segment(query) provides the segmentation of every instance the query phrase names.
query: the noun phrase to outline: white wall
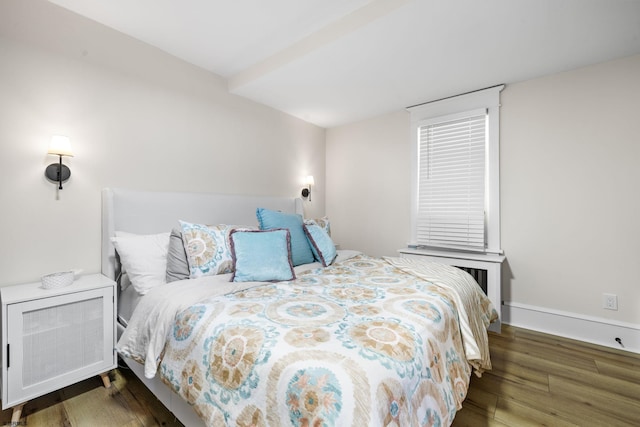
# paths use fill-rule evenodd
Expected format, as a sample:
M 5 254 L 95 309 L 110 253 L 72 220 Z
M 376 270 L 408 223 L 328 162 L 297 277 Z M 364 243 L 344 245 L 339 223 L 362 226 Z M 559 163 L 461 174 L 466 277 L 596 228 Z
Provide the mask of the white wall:
M 502 93 L 501 141 L 502 244 L 508 260 L 507 274 L 512 276 L 504 288 L 506 300 L 514 302 L 640 324 L 640 220 L 640 55 L 508 86 Z M 619 311 L 611 311 L 602 309 L 602 293 L 618 294 Z
M 501 145 L 502 247 L 507 258 L 503 276 L 503 297 L 509 303 L 531 305 L 548 311 L 573 313 L 578 317 L 592 317 L 620 324 L 640 325 L 640 220 L 640 119 L 640 55 L 507 86 L 501 97 Z M 327 134 L 327 214 L 331 217 L 337 241 L 372 254 L 394 254 L 408 239 L 410 195 L 409 190 L 408 113 L 398 112 L 386 116 L 329 130 Z M 619 311 L 601 309 L 604 292 L 619 295 Z
M 327 212 L 331 220 L 332 238 L 343 248 L 360 250 L 372 256 L 397 255 L 396 250 L 406 246 L 408 241 L 410 217 L 409 206 L 410 189 L 409 184 L 410 175 L 409 116 L 403 111 L 394 114 L 327 130 Z
M 0 247 L 0 286 L 37 279 L 44 273 L 78 268 L 90 273 L 100 271 L 100 190 L 106 186 L 153 190 L 184 191 L 299 196 L 303 177 L 314 174 L 313 203 L 306 203 L 307 215 L 324 215 L 325 130 L 261 105 L 228 94 L 225 82 L 217 76 L 182 62 L 160 51 L 44 1 L 3 0 L 0 4 L 0 145 L 3 163 L 0 185 L 2 240 Z M 57 157 L 45 155 L 51 135 L 59 133 L 70 136 L 75 157 L 63 159 L 73 174 L 60 193 L 43 175 L 46 165 L 57 161 Z

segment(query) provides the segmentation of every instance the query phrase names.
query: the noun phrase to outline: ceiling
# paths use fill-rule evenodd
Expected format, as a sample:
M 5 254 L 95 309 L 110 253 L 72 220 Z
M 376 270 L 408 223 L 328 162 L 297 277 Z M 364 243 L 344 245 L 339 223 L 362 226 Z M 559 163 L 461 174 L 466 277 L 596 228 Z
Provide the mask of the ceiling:
M 230 92 L 267 105 L 323 127 L 332 127 L 400 110 L 405 107 L 503 83 L 512 83 L 622 57 L 640 53 L 640 0 L 251 0 L 49 0 L 54 3 L 156 47 L 227 79 Z

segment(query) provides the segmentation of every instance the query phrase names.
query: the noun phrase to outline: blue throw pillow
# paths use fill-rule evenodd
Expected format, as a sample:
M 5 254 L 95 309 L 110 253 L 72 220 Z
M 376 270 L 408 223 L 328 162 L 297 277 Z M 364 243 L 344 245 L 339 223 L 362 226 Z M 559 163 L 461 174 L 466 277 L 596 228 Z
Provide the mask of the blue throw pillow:
M 291 237 L 291 250 L 293 265 L 296 266 L 303 264 L 311 263 L 315 260 L 303 228 L 303 220 L 301 215 L 284 213 L 262 208 L 258 208 L 256 214 L 261 230 L 268 230 L 280 228 L 288 229 Z
M 335 245 L 328 233 L 320 226 L 314 223 L 315 224 L 304 224 L 304 230 L 308 239 L 315 258 L 317 260 L 325 267 L 329 265 L 335 260 L 337 253 Z
M 235 282 L 260 281 L 284 281 L 296 279 L 291 259 L 290 242 L 290 232 L 285 229 L 275 229 L 270 231 L 247 230 L 232 230 L 230 236 L 230 243 L 234 267 L 234 273 L 231 280 Z

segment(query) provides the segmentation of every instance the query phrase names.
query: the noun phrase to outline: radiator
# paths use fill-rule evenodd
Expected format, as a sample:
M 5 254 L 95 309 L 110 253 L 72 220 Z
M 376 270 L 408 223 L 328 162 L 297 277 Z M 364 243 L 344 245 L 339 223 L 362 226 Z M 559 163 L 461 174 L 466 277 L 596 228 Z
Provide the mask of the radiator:
M 482 289 L 485 294 L 487 294 L 487 287 L 488 283 L 487 274 L 487 270 L 484 269 L 455 266 L 455 267 L 460 269 L 466 272 L 472 276 L 478 283 Z
M 502 303 L 501 294 L 501 265 L 505 258 L 503 255 L 493 254 L 481 254 L 443 251 L 435 250 L 406 248 L 399 250 L 401 257 L 412 258 L 420 258 L 435 262 L 438 262 L 457 267 L 471 275 L 478 283 L 481 288 L 491 301 L 500 316 Z M 491 324 L 489 329 L 499 333 L 501 328 L 501 322 L 499 320 Z

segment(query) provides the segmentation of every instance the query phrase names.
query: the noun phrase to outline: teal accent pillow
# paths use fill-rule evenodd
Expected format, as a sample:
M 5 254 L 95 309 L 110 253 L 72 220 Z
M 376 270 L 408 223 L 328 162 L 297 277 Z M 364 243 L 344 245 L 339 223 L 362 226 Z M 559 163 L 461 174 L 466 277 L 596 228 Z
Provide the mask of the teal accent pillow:
M 314 257 L 312 251 L 303 229 L 303 220 L 301 215 L 295 214 L 290 214 L 261 208 L 257 208 L 256 214 L 259 224 L 261 230 L 268 230 L 281 228 L 288 229 L 290 233 L 291 243 L 291 252 L 293 265 L 295 266 L 314 262 Z
M 261 281 L 284 281 L 296 279 L 292 263 L 290 244 L 290 232 L 286 229 L 274 229 L 272 230 L 232 230 L 230 236 L 230 243 L 234 267 L 233 282 Z
M 304 224 L 304 230 L 310 244 L 314 256 L 317 261 L 321 262 L 324 267 L 326 267 L 331 264 L 335 260 L 337 253 L 335 245 L 328 233 L 320 226 L 314 223 L 314 224 Z

